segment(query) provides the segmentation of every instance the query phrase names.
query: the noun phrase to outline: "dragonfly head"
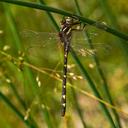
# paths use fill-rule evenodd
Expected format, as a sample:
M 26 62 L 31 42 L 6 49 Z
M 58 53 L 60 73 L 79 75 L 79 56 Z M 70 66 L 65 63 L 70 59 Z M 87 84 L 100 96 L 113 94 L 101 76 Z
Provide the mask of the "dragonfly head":
M 81 23 L 79 19 L 75 17 L 63 17 L 62 21 L 61 22 L 61 28 L 63 28 L 67 27 L 72 29 L 73 30 L 83 30 L 85 25 L 86 24 L 82 25 L 81 24 Z
M 72 25 L 74 21 L 73 22 L 73 18 L 69 17 L 64 17 L 61 22 L 62 27 L 64 25 Z

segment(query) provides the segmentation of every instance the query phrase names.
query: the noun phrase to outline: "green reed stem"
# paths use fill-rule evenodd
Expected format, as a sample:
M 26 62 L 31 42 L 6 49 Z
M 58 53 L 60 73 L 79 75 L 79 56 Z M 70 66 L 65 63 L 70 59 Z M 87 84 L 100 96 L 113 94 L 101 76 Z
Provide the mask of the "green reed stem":
M 38 9 L 50 12 L 56 13 L 67 16 L 71 17 L 75 17 L 79 19 L 81 22 L 86 23 L 92 25 L 96 27 L 112 34 L 125 40 L 128 40 L 128 35 L 127 35 L 116 30 L 102 23 L 88 19 L 72 13 L 62 10 L 58 9 L 48 6 L 35 3 L 29 2 L 25 2 L 18 0 L 0 0 L 0 2 L 5 2 L 18 5 L 22 6 L 27 7 Z
M 113 105 L 114 105 L 114 103 L 112 99 L 111 95 L 109 91 L 108 85 L 105 77 L 100 65 L 100 63 L 96 55 L 93 55 L 93 58 L 96 64 L 96 66 L 102 81 L 103 81 L 103 91 L 104 91 L 109 102 L 110 103 Z M 115 116 L 115 120 L 118 127 L 121 128 L 121 127 L 118 114 L 117 114 L 116 110 L 112 109 L 113 115 Z M 87 31 L 85 33 L 86 38 L 87 36 L 87 41 L 90 47 L 90 48 L 94 49 L 91 39 L 90 40 L 89 35 Z M 81 11 L 77 0 L 74 0 L 75 2 L 78 14 L 82 16 L 82 12 Z
M 30 120 L 25 120 L 23 114 L 10 102 L 10 98 L 9 100 L 1 91 L 0 93 L 0 99 L 1 99 L 6 103 L 9 108 L 15 112 L 17 116 L 21 119 L 28 128 L 34 128 L 36 127 L 32 125 L 29 121 Z
M 20 40 L 20 36 L 19 36 L 17 28 L 14 17 L 11 11 L 10 6 L 6 5 L 8 4 L 3 4 L 4 8 L 4 13 L 5 11 L 6 18 L 8 22 L 7 21 L 8 25 L 8 29 L 9 27 L 11 34 L 12 32 L 12 39 L 14 40 L 13 43 L 15 49 L 18 53 L 22 48 L 22 45 Z M 25 111 L 27 108 L 24 101 L 23 100 L 18 93 L 18 92 L 13 83 L 11 83 L 13 82 L 9 83 L 11 88 L 13 91 L 15 96 L 24 109 Z M 39 128 L 38 127 L 36 123 L 32 117 L 30 115 L 29 120 L 30 118 L 32 124 L 35 128 Z M 23 73 L 21 72 L 20 72 L 21 74 Z
M 11 14 L 10 6 L 6 5 L 8 4 L 3 4 L 4 8 L 5 15 L 7 20 L 8 25 L 11 32 L 13 39 L 12 37 L 13 41 L 14 47 L 18 52 L 21 48 L 21 44 L 20 39 L 18 34 L 18 30 L 17 30 L 15 21 L 12 12 Z
M 99 2 L 101 6 L 101 8 L 106 17 L 109 22 L 115 29 L 119 29 L 119 25 L 118 25 L 116 16 L 114 14 L 108 4 L 108 1 L 106 0 L 99 0 Z M 123 53 L 125 53 L 126 58 L 128 54 L 127 50 L 127 47 L 125 46 L 126 44 L 124 40 L 119 39 L 116 41 L 120 43 L 118 43 Z M 119 117 L 116 111 L 117 110 L 112 109 L 113 112 L 115 117 L 116 123 L 118 128 L 121 128 L 122 127 L 120 121 Z M 111 96 L 110 97 L 110 93 L 108 93 L 109 95 L 108 94 L 109 98 L 108 96 L 109 102 L 113 105 L 114 105 L 114 101 L 113 103 Z M 108 90 L 106 87 L 106 92 L 108 92 Z M 124 61 L 127 59 L 125 58 L 124 57 L 125 60 Z
M 102 100 L 103 100 L 95 85 L 91 79 L 91 78 L 84 67 L 83 66 L 82 64 L 73 50 L 74 49 L 71 49 L 71 53 L 73 57 L 74 60 L 80 69 L 84 77 L 88 82 L 90 86 L 90 87 L 94 93 L 96 97 L 97 97 Z M 104 104 L 100 102 L 100 105 L 103 110 L 103 112 L 104 112 L 112 127 L 112 128 L 116 128 L 116 127 L 110 114 L 108 110 Z

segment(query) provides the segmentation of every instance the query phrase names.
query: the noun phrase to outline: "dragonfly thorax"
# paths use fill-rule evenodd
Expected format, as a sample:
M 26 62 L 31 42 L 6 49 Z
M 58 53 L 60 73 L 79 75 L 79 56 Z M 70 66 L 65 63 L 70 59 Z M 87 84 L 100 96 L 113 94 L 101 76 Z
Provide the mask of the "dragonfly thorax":
M 65 17 L 61 22 L 61 27 L 62 29 L 65 25 L 65 28 L 67 26 L 71 27 L 74 21 L 73 22 L 73 18 L 69 17 Z
M 61 42 L 65 43 L 63 42 L 66 42 L 63 40 L 67 39 L 65 40 L 70 41 L 71 40 L 71 36 L 72 28 L 74 20 L 72 18 L 68 17 L 66 18 L 64 18 L 61 22 L 61 26 L 60 30 L 59 35 Z

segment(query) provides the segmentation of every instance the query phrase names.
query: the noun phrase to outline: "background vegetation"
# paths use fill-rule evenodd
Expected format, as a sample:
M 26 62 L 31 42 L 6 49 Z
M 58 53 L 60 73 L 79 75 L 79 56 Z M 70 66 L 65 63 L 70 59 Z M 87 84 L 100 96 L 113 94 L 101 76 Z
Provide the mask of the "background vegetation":
M 127 128 L 128 124 L 128 114 L 127 110 L 128 106 L 128 69 L 127 71 L 128 63 L 128 35 L 127 37 L 128 29 L 128 9 L 127 0 L 88 0 L 74 0 L 70 1 L 66 0 L 56 1 L 58 0 L 22 1 L 23 2 L 34 2 L 35 6 L 32 8 L 28 8 L 33 6 L 30 3 L 26 5 L 22 4 L 23 6 L 13 5 L 14 3 L 21 4 L 14 0 L 10 0 L 13 4 L 9 4 L 2 1 L 10 2 L 8 0 L 0 0 L 0 128 L 17 128 L 21 127 L 38 128 L 67 128 L 111 128 Z M 67 16 L 72 13 L 92 20 L 80 18 L 80 21 L 88 24 L 85 32 L 73 32 L 74 37 L 73 41 L 75 54 L 73 50 L 69 56 L 67 91 L 67 109 L 65 117 L 61 117 L 60 103 L 63 68 L 63 48 L 60 44 L 59 40 L 53 39 L 51 40 L 52 35 L 59 31 L 60 22 L 65 14 Z M 92 54 L 87 49 L 86 53 L 89 52 L 89 55 L 82 56 L 77 50 L 81 48 L 87 48 L 87 43 L 89 48 L 95 47 L 93 48 L 96 49 L 96 54 Z M 63 11 L 63 13 L 56 10 L 54 8 L 71 12 L 68 14 L 67 12 Z M 56 12 L 51 17 L 50 13 L 52 10 Z M 55 7 L 51 10 L 46 5 L 46 2 L 48 6 Z M 77 38 L 82 38 L 87 40 L 77 40 Z M 49 12 L 43 11 L 44 7 Z M 38 3 L 41 5 L 39 9 Z

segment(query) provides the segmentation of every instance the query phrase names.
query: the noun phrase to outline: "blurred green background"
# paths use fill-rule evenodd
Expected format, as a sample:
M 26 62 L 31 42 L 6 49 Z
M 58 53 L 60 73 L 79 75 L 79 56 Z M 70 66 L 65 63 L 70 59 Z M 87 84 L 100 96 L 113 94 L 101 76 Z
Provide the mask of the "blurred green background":
M 60 43 L 60 41 L 55 39 L 57 36 L 57 31 L 55 27 L 45 11 L 4 3 L 0 2 L 0 128 L 17 128 L 21 127 L 23 128 L 27 127 L 36 128 L 87 128 L 108 128 L 112 127 L 101 109 L 97 100 L 91 97 L 92 91 L 88 85 L 88 80 L 84 78 L 70 53 L 68 60 L 68 71 L 67 94 L 67 104 L 66 115 L 63 119 L 60 115 L 61 109 L 60 105 L 63 68 L 63 48 Z M 95 48 L 98 61 L 98 66 L 92 53 L 88 50 L 81 52 L 83 54 L 89 52 L 89 55 L 85 54 L 85 56 L 80 55 L 80 49 L 85 48 L 88 41 L 84 40 L 81 40 L 81 38 L 85 39 L 81 32 L 73 32 L 73 40 L 74 48 L 81 62 L 95 84 L 97 89 L 105 101 L 111 104 L 106 95 L 106 92 L 104 86 L 107 86 L 112 98 L 112 100 L 118 111 L 119 120 L 116 119 L 109 105 L 107 106 L 115 123 L 117 128 L 127 128 L 128 124 L 128 115 L 127 111 L 128 105 L 128 58 L 127 60 L 128 52 L 128 42 L 113 35 L 97 28 L 87 25 L 86 29 L 88 33 L 89 37 Z M 103 23 L 119 31 L 128 34 L 128 7 L 127 0 L 78 0 L 79 7 L 84 17 Z M 67 1 L 69 0 L 45 0 L 48 6 L 50 6 L 71 12 L 77 14 L 78 11 L 76 5 L 75 0 Z M 59 27 L 63 16 L 54 13 L 53 15 Z M 102 72 L 99 76 L 99 67 Z M 39 2 L 34 0 L 28 2 Z M 80 41 L 76 39 L 80 37 Z M 87 91 L 90 95 L 86 95 Z M 56 37 L 52 38 L 54 34 Z M 121 109 L 124 113 L 119 111 Z

